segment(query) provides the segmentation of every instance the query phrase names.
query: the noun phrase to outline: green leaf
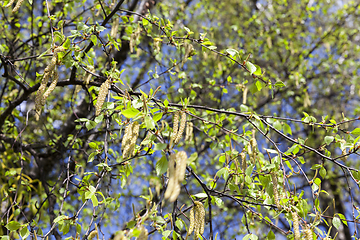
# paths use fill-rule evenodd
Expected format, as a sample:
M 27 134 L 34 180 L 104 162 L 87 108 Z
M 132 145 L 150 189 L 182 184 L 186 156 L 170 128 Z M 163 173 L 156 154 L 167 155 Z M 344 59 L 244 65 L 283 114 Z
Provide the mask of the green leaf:
M 324 138 L 324 142 L 328 145 L 333 142 L 334 138 L 333 136 L 327 136 Z
M 155 113 L 153 117 L 153 120 L 156 122 L 160 120 L 161 120 L 161 119 L 163 115 L 163 113 L 161 112 L 157 113 Z
M 20 234 L 22 238 L 22 239 L 26 239 L 30 234 L 30 233 L 27 227 L 25 227 L 20 230 Z
M 207 194 L 205 193 L 200 193 L 193 195 L 194 197 L 199 198 L 203 198 L 207 197 Z
M 167 171 L 168 166 L 168 162 L 165 156 L 164 156 L 158 161 L 157 162 L 155 166 L 156 174 L 159 176 L 163 174 Z
M 355 128 L 351 133 L 351 134 L 356 135 L 360 135 L 360 128 Z
M 94 158 L 97 154 L 97 152 L 93 152 L 89 155 L 88 159 L 88 163 L 89 163 L 93 162 Z
M 155 127 L 155 122 L 152 118 L 151 116 L 146 116 L 145 119 L 145 124 L 147 129 L 154 129 Z
M 127 109 L 122 111 L 121 113 L 127 118 L 132 118 L 136 116 L 140 113 L 140 111 L 133 107 L 131 107 Z
M 246 65 L 247 69 L 249 70 L 252 75 L 255 71 L 256 72 L 257 69 L 255 65 L 248 61 L 247 60 Z
M 282 88 L 280 87 L 285 87 L 286 85 L 281 81 L 279 80 L 275 83 L 275 87 Z
M 168 239 L 169 235 L 171 234 L 172 230 L 166 230 L 162 232 L 163 238 L 164 239 Z
M 98 205 L 98 201 L 96 195 L 97 194 L 93 194 L 91 197 L 91 200 L 94 207 L 97 207 Z
M 90 130 L 96 127 L 97 123 L 95 121 L 89 120 L 88 120 L 85 125 L 88 131 L 89 130 Z
M 233 57 L 235 55 L 239 53 L 237 50 L 233 49 L 226 49 L 226 52 Z
M 214 200 L 216 205 L 219 207 L 222 207 L 224 204 L 223 200 L 221 198 L 217 197 L 213 197 Z
M 284 123 L 283 126 L 283 130 L 284 134 L 288 135 L 292 135 L 292 131 L 290 126 L 288 124 Z
M 94 142 L 90 142 L 89 145 L 90 148 L 94 149 L 98 149 L 98 145 Z
M 322 167 L 319 172 L 321 177 L 324 178 L 325 178 L 326 174 L 326 169 L 323 167 Z
M 267 236 L 267 240 L 275 240 L 276 238 L 275 239 L 275 234 L 270 230 Z
M 154 149 L 155 151 L 162 150 L 166 149 L 168 145 L 165 143 L 159 143 L 155 145 Z
M 261 68 L 257 65 L 255 63 L 254 66 L 256 67 L 256 71 L 252 74 L 256 75 L 261 76 L 262 74 Z
M 281 131 L 282 129 L 282 123 L 281 125 L 280 120 L 279 122 L 278 120 L 274 122 L 273 127 L 278 130 Z
M 19 222 L 15 221 L 12 221 L 8 223 L 5 227 L 10 231 L 15 231 L 17 230 L 22 226 Z
M 54 219 L 54 223 L 57 223 L 63 221 L 64 219 L 68 219 L 69 217 L 65 215 L 61 215 L 59 216 Z
M 340 225 L 341 225 L 341 221 L 338 217 L 334 217 L 332 221 L 333 226 L 337 229 L 339 229 Z

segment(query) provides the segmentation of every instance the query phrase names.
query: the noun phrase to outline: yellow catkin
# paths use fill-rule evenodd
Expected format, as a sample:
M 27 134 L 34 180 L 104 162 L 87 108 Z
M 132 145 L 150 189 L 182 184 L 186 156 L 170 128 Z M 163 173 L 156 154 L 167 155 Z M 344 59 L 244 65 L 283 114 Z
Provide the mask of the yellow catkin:
M 192 122 L 188 122 L 186 126 L 186 132 L 185 141 L 190 141 L 192 140 L 193 130 L 193 124 Z
M 298 216 L 296 212 L 291 212 L 292 217 L 293 221 L 294 235 L 294 240 L 300 240 L 300 234 L 299 225 L 299 221 Z
M 270 174 L 272 179 L 273 187 L 274 200 L 276 205 L 279 210 L 282 209 L 281 205 L 280 205 L 278 189 L 277 188 L 278 183 L 276 174 L 275 172 L 271 172 L 271 174 Z
M 127 158 L 130 151 L 130 147 L 132 134 L 132 127 L 133 123 L 129 123 L 125 128 L 124 134 L 122 140 L 122 144 L 121 148 L 122 150 L 122 154 L 124 159 Z
M 185 151 L 179 151 L 176 155 L 176 167 L 177 179 L 180 184 L 183 180 L 184 180 L 185 176 L 187 160 L 187 155 Z
M 171 195 L 168 200 L 170 201 L 168 202 L 175 202 L 179 195 L 181 191 L 181 187 L 179 183 L 177 182 L 175 182 L 174 185 Z
M 147 240 L 148 238 L 148 230 L 143 226 L 141 226 L 140 229 L 140 233 L 137 239 L 138 240 Z
M 240 153 L 241 163 L 241 168 L 243 173 L 245 173 L 247 167 L 246 158 L 246 154 L 243 152 Z
M 179 112 L 177 112 L 179 111 L 175 112 L 173 122 L 173 131 L 171 137 L 171 143 L 174 142 L 175 139 L 177 135 L 179 122 Z
M 176 144 L 181 140 L 183 133 L 185 129 L 186 123 L 186 113 L 184 111 L 182 112 L 181 113 L 180 126 L 178 130 L 177 134 L 174 140 L 174 144 Z
M 307 227 L 303 230 L 303 232 L 305 240 L 312 240 L 313 238 L 312 230 Z
M 12 6 L 12 4 L 16 1 L 14 0 L 10 0 L 10 2 L 4 7 L 7 8 Z
M 129 152 L 130 150 L 129 154 L 131 158 L 134 154 L 134 150 L 136 145 L 136 143 L 139 133 L 140 127 L 139 123 L 135 121 L 132 125 L 132 133 L 130 141 L 130 147 Z
M 194 213 L 194 209 L 193 207 L 190 211 L 190 217 L 189 215 L 190 223 L 188 232 L 188 236 L 189 235 L 193 232 L 195 224 Z
M 169 199 L 172 195 L 173 192 L 176 187 L 176 184 L 178 184 L 178 182 L 176 178 L 177 177 L 175 169 L 175 155 L 171 153 L 168 166 L 168 175 L 169 179 L 167 188 L 165 192 L 164 197 L 165 199 Z
M 44 107 L 46 100 L 51 93 L 52 93 L 56 86 L 59 78 L 59 76 L 56 70 L 54 72 L 54 79 L 47 90 L 45 92 L 42 97 L 42 101 L 41 103 Z
M 18 0 L 18 1 L 15 7 L 13 8 L 12 13 L 14 13 L 18 11 L 24 1 L 25 0 Z
M 64 47 L 60 46 L 54 49 L 54 53 L 50 62 L 48 66 L 45 68 L 43 77 L 39 88 L 37 91 L 35 99 L 35 109 L 36 115 L 35 113 L 36 120 L 38 120 L 41 112 L 42 107 L 46 104 L 45 103 L 46 99 L 54 89 L 56 86 L 58 79 L 58 75 L 56 71 L 55 70 L 56 65 L 58 61 L 58 53 L 61 52 L 65 51 Z M 51 78 L 49 77 L 54 77 L 54 80 L 47 91 L 45 92 L 48 80 Z
M 198 201 L 195 201 L 194 204 L 195 204 L 194 209 L 195 215 L 194 219 L 195 217 L 194 235 L 195 233 L 194 239 L 198 239 L 198 235 L 204 233 L 205 221 L 205 209 L 202 203 Z
M 128 239 L 125 235 L 123 231 L 121 231 L 117 233 L 113 239 L 114 240 L 127 240 Z
M 100 114 L 101 110 L 102 107 L 105 101 L 106 97 L 107 96 L 110 85 L 110 79 L 107 79 L 100 87 L 98 96 L 97 101 L 95 105 L 95 116 L 98 116 Z
M 90 233 L 88 237 L 88 239 L 93 239 L 98 235 L 98 231 L 95 230 L 91 232 Z
M 116 38 L 118 30 L 120 18 L 114 18 L 113 21 L 111 30 L 110 35 L 112 38 Z

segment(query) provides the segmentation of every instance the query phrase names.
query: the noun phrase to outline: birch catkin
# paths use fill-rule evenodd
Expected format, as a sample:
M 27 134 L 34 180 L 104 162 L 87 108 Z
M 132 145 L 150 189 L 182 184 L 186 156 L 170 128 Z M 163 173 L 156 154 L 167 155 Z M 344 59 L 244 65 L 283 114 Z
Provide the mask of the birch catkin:
M 110 79 L 108 79 L 100 86 L 99 93 L 95 107 L 95 116 L 98 116 L 100 114 L 101 110 L 102 107 L 105 101 L 106 97 L 107 96 L 110 85 Z
M 296 212 L 291 212 L 292 217 L 293 221 L 294 235 L 294 240 L 300 240 L 300 234 L 299 225 L 299 221 L 298 216 Z
M 183 180 L 184 180 L 185 176 L 187 160 L 187 155 L 185 151 L 179 151 L 176 155 L 176 167 L 177 179 L 180 184 Z
M 281 205 L 280 205 L 278 189 L 277 188 L 278 183 L 276 174 L 273 170 L 270 174 L 272 179 L 273 187 L 274 200 L 276 205 L 279 210 L 282 209 Z
M 192 140 L 193 130 L 193 124 L 192 122 L 188 122 L 186 126 L 186 130 L 185 141 L 190 141 Z
M 306 227 L 303 231 L 305 239 L 306 240 L 312 240 L 313 238 L 312 230 L 310 228 Z
M 177 112 L 179 111 L 175 112 L 173 122 L 173 131 L 171 137 L 171 143 L 173 143 L 176 138 L 178 131 L 179 117 L 180 119 L 179 114 L 179 112 Z
M 181 113 L 180 126 L 178 130 L 177 134 L 174 140 L 174 144 L 176 144 L 181 140 L 183 133 L 185 129 L 186 123 L 186 113 L 184 111 L 182 112 Z
M 122 154 L 124 159 L 133 156 L 137 138 L 138 138 L 140 127 L 139 123 L 136 121 L 129 124 L 125 127 L 125 130 L 124 135 L 122 141 Z
M 140 233 L 137 239 L 138 240 L 147 240 L 148 238 L 148 230 L 143 226 L 141 226 L 140 229 Z
M 195 204 L 194 208 L 195 216 L 195 221 L 194 232 L 195 234 L 194 239 L 198 239 L 198 234 L 202 234 L 204 233 L 205 217 L 205 209 L 202 203 L 198 201 L 195 201 L 194 204 Z
M 177 175 L 175 171 L 175 154 L 171 154 L 170 157 L 168 167 L 168 175 L 169 179 L 167 188 L 165 192 L 164 197 L 165 199 L 169 199 L 172 195 L 175 188 L 176 188 L 175 184 L 178 184 L 177 179 L 176 180 Z M 173 197 L 172 198 L 173 200 Z
M 37 91 L 35 99 L 35 104 L 36 120 L 38 120 L 41 112 L 42 107 L 45 105 L 46 100 L 51 93 L 55 88 L 57 84 L 59 77 L 58 73 L 56 71 L 56 65 L 58 61 L 58 53 L 61 52 L 65 51 L 65 47 L 59 46 L 54 49 L 52 58 L 49 65 L 45 68 L 43 77 L 39 88 Z M 49 77 L 53 77 L 53 81 L 49 87 L 47 91 L 45 91 L 48 81 L 51 78 Z

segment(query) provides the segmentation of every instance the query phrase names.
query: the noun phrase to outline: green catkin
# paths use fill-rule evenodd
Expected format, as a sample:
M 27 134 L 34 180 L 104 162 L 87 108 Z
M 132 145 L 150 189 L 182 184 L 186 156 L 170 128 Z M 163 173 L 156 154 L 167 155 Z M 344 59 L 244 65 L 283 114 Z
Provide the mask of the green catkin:
M 181 112 L 180 125 L 179 129 L 178 130 L 177 134 L 174 140 L 174 144 L 180 143 L 178 142 L 181 140 L 183 133 L 185 129 L 186 123 L 186 114 L 183 110 L 183 112 Z
M 110 79 L 108 79 L 100 86 L 99 93 L 96 104 L 95 105 L 95 116 L 98 116 L 100 114 L 101 110 L 102 107 L 105 101 L 106 97 L 107 96 L 110 85 Z
M 270 174 L 272 179 L 273 187 L 274 200 L 276 205 L 279 210 L 282 209 L 281 205 L 280 205 L 278 189 L 277 188 L 278 183 L 276 174 L 275 172 L 271 172 Z
M 294 240 L 300 240 L 300 234 L 299 225 L 299 221 L 298 216 L 296 212 L 291 212 L 292 217 L 293 221 L 294 235 Z

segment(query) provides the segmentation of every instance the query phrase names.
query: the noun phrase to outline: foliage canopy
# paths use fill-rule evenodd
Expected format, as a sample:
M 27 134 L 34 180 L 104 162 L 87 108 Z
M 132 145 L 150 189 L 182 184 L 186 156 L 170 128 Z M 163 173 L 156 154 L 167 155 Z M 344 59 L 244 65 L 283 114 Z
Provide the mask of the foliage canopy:
M 358 1 L 320 0 L 316 1 L 275 0 L 269 1 L 211 0 L 161 1 L 151 0 L 61 1 L 4 1 L 1 8 L 0 37 L 0 155 L 1 239 L 27 238 L 36 239 L 187 239 L 358 239 L 360 210 L 359 105 L 360 8 Z

